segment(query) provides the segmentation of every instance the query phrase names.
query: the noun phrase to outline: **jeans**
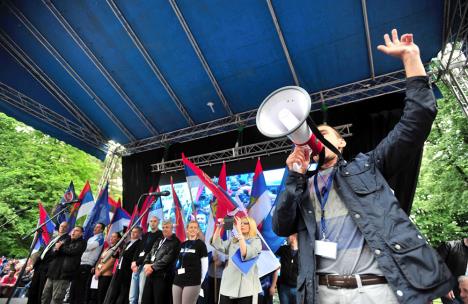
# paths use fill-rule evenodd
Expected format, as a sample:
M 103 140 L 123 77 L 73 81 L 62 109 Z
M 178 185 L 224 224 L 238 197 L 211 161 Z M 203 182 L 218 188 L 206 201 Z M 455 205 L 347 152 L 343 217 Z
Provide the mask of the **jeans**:
M 296 302 L 296 287 L 286 285 L 282 284 L 278 284 L 278 292 L 279 296 L 280 304 L 295 304 Z
M 130 288 L 129 297 L 129 304 L 141 304 L 142 301 L 143 289 L 145 285 L 146 278 L 145 274 L 143 270 L 143 266 L 140 266 L 137 272 L 132 273 Z

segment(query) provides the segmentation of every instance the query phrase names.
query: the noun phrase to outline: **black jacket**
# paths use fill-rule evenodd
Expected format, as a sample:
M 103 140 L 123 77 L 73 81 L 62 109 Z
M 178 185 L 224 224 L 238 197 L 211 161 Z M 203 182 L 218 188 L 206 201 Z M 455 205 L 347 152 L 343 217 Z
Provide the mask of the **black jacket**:
M 452 241 L 446 242 L 440 246 L 439 246 L 437 250 L 442 258 L 443 259 L 454 276 L 457 277 L 465 274 L 466 269 L 468 260 L 468 247 L 464 243 L 462 239 L 458 241 Z M 454 285 L 454 292 L 457 297 L 459 297 L 460 292 L 459 288 L 458 283 Z
M 80 266 L 81 256 L 85 250 L 87 244 L 85 240 L 81 238 L 74 240 L 68 238 L 64 240 L 64 244 L 60 247 L 58 251 L 53 251 L 54 256 L 52 260 L 49 265 L 49 268 L 47 273 L 47 277 L 54 280 L 71 280 L 75 278 L 79 271 Z
M 130 280 L 132 272 L 131 268 L 131 264 L 133 260 L 133 258 L 137 250 L 140 245 L 141 239 L 137 239 L 129 248 L 128 246 L 128 242 L 123 248 L 123 250 L 119 258 L 119 261 L 120 269 L 117 270 L 116 276 L 121 280 L 125 281 L 125 282 Z
M 379 143 L 375 149 L 365 154 L 360 154 L 351 162 L 342 161 L 337 164 L 337 171 L 334 177 L 335 189 L 347 208 L 354 222 L 359 229 L 376 258 L 378 264 L 400 303 L 425 304 L 430 300 L 444 295 L 452 288 L 453 278 L 438 254 L 427 242 L 402 209 L 387 182 L 398 171 L 404 169 L 407 162 L 412 160 L 422 148 L 431 128 L 432 123 L 436 115 L 435 99 L 426 76 L 407 78 L 406 102 L 403 114 L 399 122 L 389 134 Z M 314 253 L 316 229 L 316 219 L 310 195 L 306 176 L 295 172 L 290 172 L 287 178 L 285 190 L 279 194 L 278 202 L 273 217 L 273 229 L 278 235 L 287 236 L 297 232 L 299 244 L 299 272 L 297 284 L 297 295 L 298 303 L 317 303 L 316 261 Z
M 146 257 L 151 250 L 155 242 L 160 240 L 163 236 L 161 231 L 159 230 L 158 230 L 154 233 L 150 231 L 144 234 L 140 243 L 137 249 L 133 258 L 133 262 L 134 260 L 138 266 L 142 265 Z M 143 254 L 141 253 L 144 252 Z
M 175 267 L 175 262 L 178 256 L 180 249 L 180 242 L 174 233 L 170 238 L 167 238 L 160 247 L 159 244 L 165 239 L 163 238 L 155 242 L 152 249 L 145 259 L 144 264 L 151 264 L 154 271 L 151 276 L 161 276 L 172 275 Z
M 45 273 L 47 273 L 49 266 L 50 262 L 51 262 L 55 255 L 53 246 L 48 250 L 43 259 L 40 257 L 45 249 L 48 247 L 46 245 L 40 253 L 40 255 L 34 265 L 34 270 L 37 271 L 42 271 Z M 58 238 L 57 242 L 60 241 L 64 241 L 70 238 L 71 237 L 67 234 L 63 234 Z

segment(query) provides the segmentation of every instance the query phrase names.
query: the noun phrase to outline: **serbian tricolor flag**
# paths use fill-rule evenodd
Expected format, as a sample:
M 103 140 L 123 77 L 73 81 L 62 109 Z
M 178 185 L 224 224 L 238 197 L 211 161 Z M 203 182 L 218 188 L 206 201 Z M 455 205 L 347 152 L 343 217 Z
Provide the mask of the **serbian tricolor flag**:
M 176 192 L 174 188 L 172 176 L 171 177 L 170 181 L 171 183 L 171 187 L 173 199 L 173 201 L 175 208 L 175 232 L 177 237 L 181 242 L 185 241 L 186 237 L 185 232 L 185 226 L 183 218 L 181 209 L 182 209 L 179 199 Z
M 114 213 L 111 224 L 110 224 L 107 235 L 106 241 L 109 242 L 111 237 L 112 233 L 119 232 L 123 232 L 124 228 L 129 226 L 131 216 L 130 215 L 127 211 L 122 208 L 117 208 Z
M 247 216 L 246 210 L 240 205 L 238 206 L 222 188 L 214 183 L 202 170 L 195 165 L 182 154 L 182 160 L 184 164 L 189 169 L 204 183 L 206 187 L 210 189 L 217 200 L 218 204 L 216 212 L 216 218 L 224 218 L 227 214 L 243 217 Z M 257 261 L 259 277 L 261 277 L 277 269 L 280 265 L 278 260 L 263 238 L 260 232 L 256 235 L 262 240 L 262 250 Z
M 84 233 L 83 238 L 86 240 L 93 236 L 94 226 L 98 223 L 102 223 L 107 226 L 110 222 L 109 214 L 110 210 L 108 195 L 108 190 L 109 184 L 107 183 L 101 193 L 89 215 L 87 217 L 83 227 L 84 229 Z
M 91 212 L 91 211 L 94 207 L 95 203 L 94 199 L 89 182 L 87 181 L 79 196 L 79 208 L 76 217 L 76 223 L 81 224 L 83 224 L 86 218 Z
M 267 188 L 265 178 L 261 164 L 260 159 L 258 159 L 257 162 L 253 179 L 250 201 L 250 204 L 248 208 L 248 215 L 253 218 L 256 222 L 258 227 L 261 228 L 263 220 L 264 220 L 271 210 L 272 206 L 271 199 L 269 192 Z
M 42 231 L 38 236 L 36 243 L 34 247 L 34 251 L 38 251 L 42 247 L 44 247 L 48 245 L 50 241 L 50 234 L 52 234 L 55 228 L 55 223 L 54 225 L 53 221 L 49 221 L 43 228 L 42 226 Z M 38 203 L 39 213 L 38 226 L 42 225 L 48 221 L 49 217 L 41 202 Z

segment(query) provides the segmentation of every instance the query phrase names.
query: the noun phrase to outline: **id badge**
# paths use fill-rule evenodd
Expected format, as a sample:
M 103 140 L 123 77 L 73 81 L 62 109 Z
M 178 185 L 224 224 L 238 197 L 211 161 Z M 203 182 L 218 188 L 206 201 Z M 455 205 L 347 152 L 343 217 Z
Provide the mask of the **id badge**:
M 139 257 L 143 257 L 145 255 L 145 251 L 142 251 L 139 255 Z
M 185 273 L 185 268 L 179 268 L 177 271 L 178 274 L 180 275 Z
M 154 262 L 156 257 L 154 254 L 151 258 L 151 262 Z
M 316 240 L 315 243 L 315 255 L 316 255 L 335 260 L 336 259 L 337 251 L 337 243 L 335 242 L 326 241 L 322 240 Z

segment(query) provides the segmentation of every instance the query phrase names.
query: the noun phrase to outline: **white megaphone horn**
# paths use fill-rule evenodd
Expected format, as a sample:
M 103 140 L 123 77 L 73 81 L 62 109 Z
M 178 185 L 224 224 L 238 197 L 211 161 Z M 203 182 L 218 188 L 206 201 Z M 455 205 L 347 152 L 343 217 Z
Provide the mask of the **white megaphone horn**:
M 324 147 L 322 143 L 318 140 L 311 130 L 306 121 L 311 109 L 311 100 L 309 94 L 302 88 L 295 86 L 286 86 L 275 91 L 265 98 L 257 111 L 256 120 L 257 127 L 262 134 L 271 138 L 276 138 L 286 136 L 297 146 L 309 146 L 311 155 L 318 155 Z M 295 171 L 300 171 L 302 165 L 295 163 L 293 166 Z

